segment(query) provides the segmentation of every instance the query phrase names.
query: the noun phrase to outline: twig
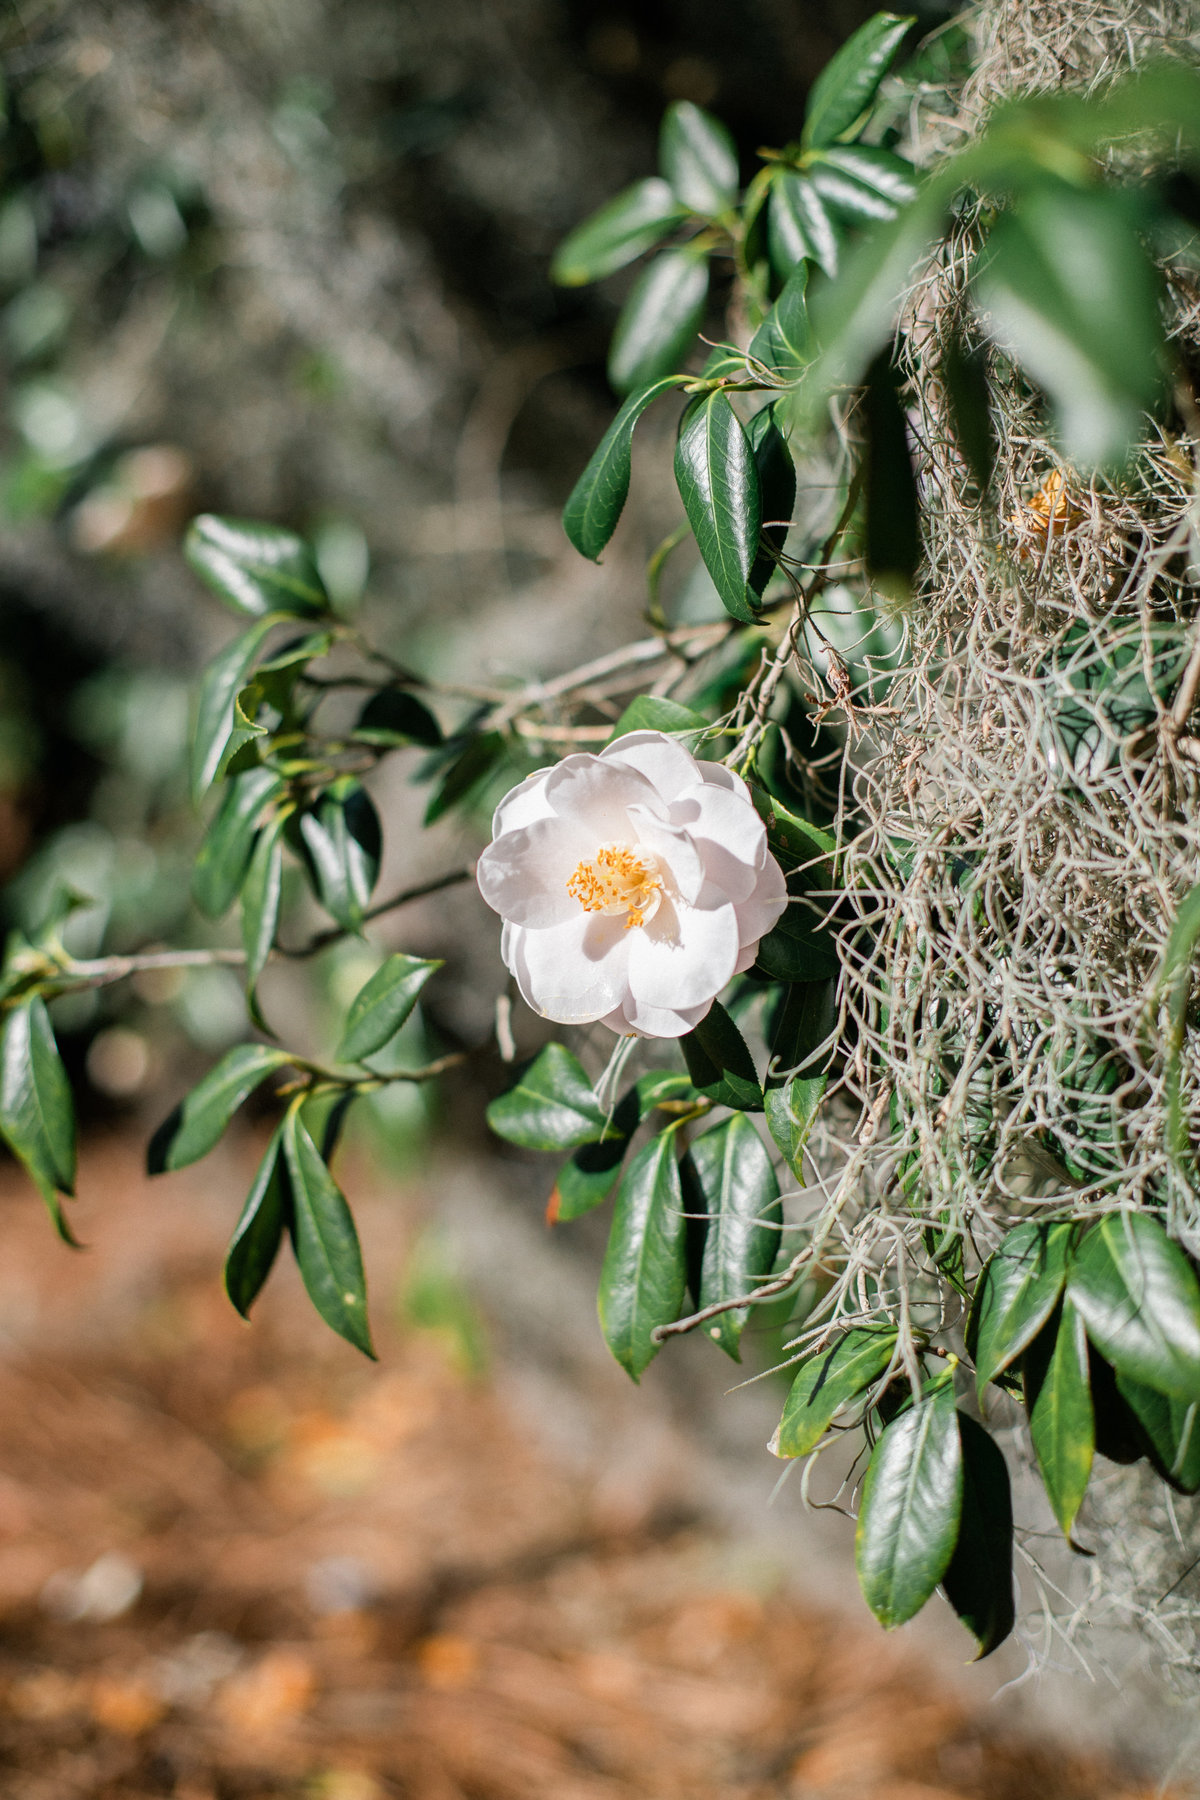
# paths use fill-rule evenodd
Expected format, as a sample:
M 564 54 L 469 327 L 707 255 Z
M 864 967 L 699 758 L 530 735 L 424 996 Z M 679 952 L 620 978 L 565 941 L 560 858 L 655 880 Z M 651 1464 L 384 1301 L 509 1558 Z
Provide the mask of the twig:
M 366 910 L 361 917 L 364 924 L 404 905 L 472 879 L 475 867 L 471 866 L 444 875 L 406 890 Z M 290 959 L 303 959 L 315 954 L 347 934 L 341 927 L 332 927 L 316 934 L 305 944 L 289 948 L 278 945 L 276 953 Z
M 651 1340 L 660 1344 L 670 1337 L 688 1333 L 717 1316 L 777 1296 L 793 1284 L 812 1254 L 812 1245 L 805 1245 L 796 1255 L 785 1271 L 746 1295 L 713 1303 L 693 1314 L 680 1320 L 652 1328 Z

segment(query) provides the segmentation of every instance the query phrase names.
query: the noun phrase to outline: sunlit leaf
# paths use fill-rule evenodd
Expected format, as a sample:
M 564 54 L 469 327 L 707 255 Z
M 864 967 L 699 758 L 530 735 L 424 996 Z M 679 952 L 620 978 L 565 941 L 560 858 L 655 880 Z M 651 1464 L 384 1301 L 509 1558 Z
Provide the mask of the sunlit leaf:
M 487 1118 L 490 1129 L 510 1143 L 532 1150 L 564 1150 L 596 1142 L 607 1134 L 607 1117 L 580 1062 L 563 1046 L 553 1042 L 545 1047 L 512 1089 L 488 1105 Z
M 687 1211 L 703 1214 L 706 1222 L 698 1302 L 701 1307 L 729 1301 L 754 1288 L 769 1277 L 779 1248 L 782 1213 L 778 1183 L 766 1147 L 745 1114 L 737 1113 L 692 1141 L 685 1164 Z M 738 1346 L 751 1309 L 740 1308 L 720 1314 L 709 1327 L 709 1336 L 735 1360 L 740 1360 Z
M 230 778 L 225 784 L 219 804 L 196 857 L 191 884 L 192 896 L 200 910 L 212 918 L 222 917 L 237 896 L 248 873 L 256 839 L 267 809 L 284 793 L 286 785 L 274 769 L 260 765 Z
M 890 1629 L 916 1615 L 946 1574 L 958 1537 L 963 1491 L 962 1449 L 952 1387 L 943 1383 L 888 1425 L 874 1448 L 863 1487 L 856 1533 L 856 1566 L 863 1595 L 879 1622 Z
M 722 123 L 690 101 L 674 101 L 665 111 L 660 136 L 660 168 L 681 205 L 693 212 L 714 218 L 726 212 L 735 202 L 738 189 L 738 159 L 733 137 Z
M 440 960 L 425 960 L 397 953 L 390 956 L 365 984 L 351 1004 L 343 1034 L 336 1053 L 340 1062 L 358 1062 L 383 1048 L 410 1016 L 427 981 L 444 963 Z
M 685 382 L 689 377 L 672 374 L 631 393 L 620 408 L 571 493 L 563 513 L 563 528 L 574 547 L 584 556 L 597 561 L 616 528 L 628 494 L 631 475 L 631 448 L 634 426 L 651 402 Z
M 808 102 L 802 140 L 807 147 L 829 145 L 849 133 L 871 107 L 907 33 L 915 21 L 914 16 L 878 12 L 865 22 L 839 49 L 822 70 L 812 88 Z
M 721 1005 L 714 1001 L 705 1019 L 679 1041 L 692 1083 L 699 1093 L 714 1103 L 745 1111 L 760 1111 L 763 1107 L 763 1097 L 752 1057 L 737 1027 Z
M 703 560 L 727 611 L 736 619 L 753 623 L 756 617 L 748 584 L 758 552 L 762 515 L 759 479 L 749 440 L 726 395 L 719 391 L 696 398 L 683 417 L 675 453 L 676 482 Z
M 299 830 L 307 856 L 314 892 L 335 921 L 346 930 L 359 930 L 378 876 L 382 852 L 382 832 L 376 808 L 360 782 L 352 776 L 341 776 L 326 789 L 312 810 L 299 816 Z
M 256 1173 L 228 1249 L 224 1269 L 224 1282 L 229 1299 L 242 1317 L 248 1317 L 250 1308 L 269 1275 L 291 1217 L 291 1195 L 286 1163 L 282 1153 L 282 1130 L 274 1134 Z
M 608 377 L 615 390 L 623 395 L 674 372 L 688 353 L 703 320 L 709 285 L 708 259 L 689 248 L 664 250 L 646 266 L 622 308 L 611 343 L 608 361 Z
M 891 1326 L 857 1326 L 842 1332 L 833 1343 L 805 1358 L 798 1367 L 779 1426 L 769 1448 L 781 1459 L 808 1455 L 824 1437 L 837 1413 L 863 1399 L 891 1364 L 898 1334 Z
M 966 1334 L 967 1351 L 975 1360 L 977 1389 L 982 1397 L 986 1386 L 1015 1361 L 1038 1334 L 1054 1310 L 1066 1280 L 1066 1265 L 1072 1234 L 1071 1224 L 1025 1221 L 1011 1230 L 984 1266 L 977 1282 Z
M 374 1355 L 367 1318 L 365 1280 L 359 1243 L 351 1212 L 294 1103 L 281 1130 L 292 1202 L 290 1226 L 296 1257 L 306 1289 L 318 1313 L 333 1330 L 369 1357 Z
M 1191 1264 L 1156 1219 L 1142 1213 L 1111 1213 L 1099 1220 L 1082 1238 L 1068 1269 L 1068 1293 L 1084 1320 L 1089 1338 L 1117 1371 L 1188 1404 L 1200 1400 L 1200 1285 Z
M 670 1127 L 648 1143 L 632 1161 L 621 1182 L 600 1280 L 598 1303 L 600 1320 L 605 1339 L 617 1360 L 636 1381 L 660 1348 L 652 1339 L 653 1328 L 677 1319 L 684 1298 L 686 1278 L 685 1253 L 686 1228 L 674 1132 Z
M 561 285 L 576 286 L 596 281 L 622 267 L 652 247 L 683 221 L 686 213 L 667 182 L 657 177 L 637 182 L 620 193 L 571 232 L 557 250 L 551 266 L 551 277 Z
M 191 756 L 191 788 L 194 802 L 199 803 L 215 777 L 225 754 L 234 726 L 234 702 L 270 631 L 284 619 L 281 614 L 273 614 L 259 621 L 220 652 L 206 668 L 199 686 Z
M 202 514 L 191 522 L 184 544 L 184 556 L 209 587 L 234 610 L 253 615 L 318 616 L 329 611 L 329 599 L 309 545 L 295 533 L 265 524 Z
M 147 1156 L 148 1172 L 152 1175 L 179 1169 L 207 1155 L 222 1136 L 237 1109 L 267 1077 L 290 1062 L 289 1053 L 267 1045 L 251 1043 L 234 1046 L 170 1113 L 151 1138 Z
M 1023 1356 L 1025 1398 L 1033 1444 L 1047 1496 L 1063 1534 L 1070 1541 L 1074 1523 L 1088 1486 L 1095 1447 L 1095 1422 L 1090 1383 L 1088 1345 L 1082 1320 L 1068 1298 Z

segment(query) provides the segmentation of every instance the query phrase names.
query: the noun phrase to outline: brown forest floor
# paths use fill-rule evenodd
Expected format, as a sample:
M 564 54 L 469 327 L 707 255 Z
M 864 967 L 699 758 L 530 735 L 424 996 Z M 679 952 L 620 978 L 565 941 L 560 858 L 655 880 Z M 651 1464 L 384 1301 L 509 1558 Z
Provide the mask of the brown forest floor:
M 0 1287 L 0 1794 L 24 1800 L 768 1800 L 1130 1800 L 1149 1791 L 1104 1768 L 1005 1737 L 944 1693 L 904 1643 L 815 1612 L 741 1574 L 729 1546 L 677 1514 L 622 1515 L 577 1474 L 550 1466 L 491 1384 L 465 1375 L 441 1339 L 379 1320 L 380 1366 L 353 1359 L 312 1320 L 292 1277 L 277 1278 L 248 1330 L 220 1295 L 211 1174 L 150 1187 L 130 1151 L 114 1141 L 89 1150 L 80 1226 L 95 1247 L 79 1258 L 60 1251 L 13 1175 L 0 1171 L 6 1249 Z

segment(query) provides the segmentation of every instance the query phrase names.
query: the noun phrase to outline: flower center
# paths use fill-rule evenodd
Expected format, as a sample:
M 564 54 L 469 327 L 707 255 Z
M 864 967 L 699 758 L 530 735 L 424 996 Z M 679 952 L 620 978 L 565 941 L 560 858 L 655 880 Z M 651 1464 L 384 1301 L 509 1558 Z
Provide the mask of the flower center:
M 654 857 L 621 845 L 604 845 L 598 849 L 593 859 L 580 861 L 567 884 L 567 891 L 588 912 L 598 912 L 611 916 L 625 915 L 625 929 L 642 926 L 657 909 L 662 895 L 662 880 Z

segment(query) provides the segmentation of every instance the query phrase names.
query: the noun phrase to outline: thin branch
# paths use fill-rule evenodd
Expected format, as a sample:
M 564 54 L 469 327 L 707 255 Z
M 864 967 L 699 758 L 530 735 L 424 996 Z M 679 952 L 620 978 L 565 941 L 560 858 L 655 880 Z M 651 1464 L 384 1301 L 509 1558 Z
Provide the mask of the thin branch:
M 785 1271 L 746 1295 L 713 1303 L 695 1313 L 677 1321 L 655 1327 L 651 1333 L 652 1341 L 660 1344 L 670 1337 L 686 1334 L 721 1314 L 773 1298 L 782 1293 L 796 1281 L 813 1252 L 812 1245 L 805 1245 L 794 1257 Z
M 454 871 L 408 889 L 366 910 L 362 916 L 364 924 L 412 902 L 473 879 L 474 865 Z M 278 945 L 276 953 L 290 959 L 303 959 L 318 953 L 323 948 L 347 935 L 341 927 L 331 927 L 316 934 L 304 944 L 290 948 Z

